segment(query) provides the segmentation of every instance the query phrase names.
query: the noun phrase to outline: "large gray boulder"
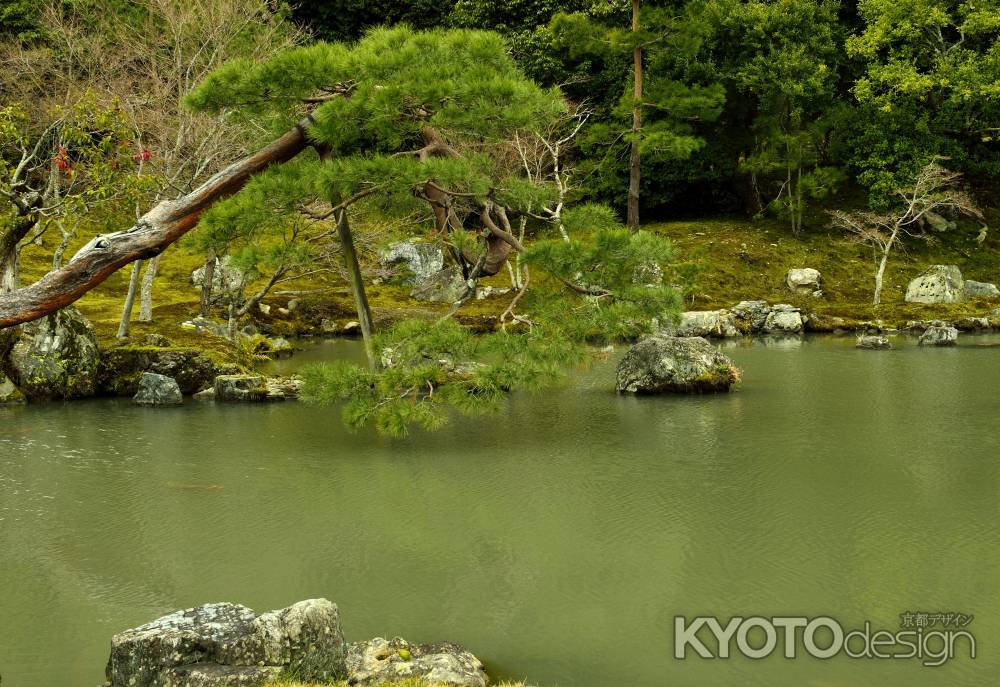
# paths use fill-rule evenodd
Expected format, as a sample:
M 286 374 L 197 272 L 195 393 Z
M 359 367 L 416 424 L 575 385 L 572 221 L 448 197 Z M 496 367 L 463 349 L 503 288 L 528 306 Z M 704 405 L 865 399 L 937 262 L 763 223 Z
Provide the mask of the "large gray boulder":
M 740 379 L 740 371 L 730 360 L 705 339 L 700 337 L 687 338 L 656 334 L 640 341 L 631 347 L 618 364 L 616 386 L 619 392 L 642 394 L 671 393 L 699 393 L 728 391 L 731 385 Z
M 486 687 L 488 680 L 484 667 L 480 660 L 461 646 L 445 643 L 416 645 L 398 637 L 388 641 L 379 637 L 369 641 L 352 643 L 348 645 L 346 662 L 349 684 L 367 687 L 413 678 L 425 680 L 428 684 L 455 687 Z
M 111 687 L 258 687 L 286 672 L 308 681 L 320 682 L 345 676 L 345 645 L 337 606 L 325 598 L 301 601 L 287 608 L 258 615 L 247 607 L 229 603 L 215 603 L 176 612 L 114 636 L 106 672 Z
M 818 270 L 811 268 L 792 268 L 787 272 L 785 281 L 789 289 L 796 292 L 812 293 L 820 289 L 821 276 Z
M 453 303 L 460 300 L 467 292 L 467 283 L 458 267 L 453 266 L 437 272 L 424 279 L 411 291 L 410 296 L 415 299 L 428 302 Z
M 73 307 L 66 307 L 23 326 L 7 358 L 5 371 L 13 382 L 28 399 L 71 399 L 91 396 L 95 393 L 97 372 L 100 355 L 93 326 Z
M 957 327 L 949 326 L 928 326 L 920 336 L 918 342 L 922 346 L 952 346 L 957 343 L 958 333 Z
M 137 393 L 133 398 L 133 402 L 139 405 L 158 406 L 180 405 L 184 402 L 179 385 L 173 378 L 155 373 L 145 372 L 141 376 Z
M 981 298 L 995 298 L 1000 297 L 1000 289 L 993 283 L 980 282 L 972 280 L 964 280 L 963 296 L 966 298 L 976 299 Z
M 772 307 L 765 320 L 762 330 L 764 333 L 781 334 L 790 334 L 803 332 L 804 326 L 804 321 L 798 308 L 787 304 L 777 304 Z
M 958 267 L 954 265 L 933 265 L 909 283 L 905 297 L 905 302 L 928 303 L 951 303 L 960 302 L 964 295 L 964 281 Z
M 682 313 L 680 322 L 673 330 L 673 335 L 685 337 L 698 337 L 721 338 L 736 337 L 740 335 L 737 325 L 735 316 L 726 309 L 711 311 L 690 311 Z
M 442 250 L 437 244 L 424 242 L 414 239 L 393 243 L 381 252 L 379 258 L 382 265 L 386 267 L 394 267 L 401 264 L 406 270 L 411 284 L 419 284 L 425 281 L 435 274 L 443 269 L 444 257 Z

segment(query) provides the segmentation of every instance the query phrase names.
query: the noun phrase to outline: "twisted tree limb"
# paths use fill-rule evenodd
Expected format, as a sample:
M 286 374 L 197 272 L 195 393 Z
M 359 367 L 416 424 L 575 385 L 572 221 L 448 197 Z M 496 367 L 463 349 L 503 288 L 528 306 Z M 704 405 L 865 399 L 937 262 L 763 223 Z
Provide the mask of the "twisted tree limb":
M 96 237 L 82 248 L 65 266 L 50 272 L 31 285 L 0 295 L 0 329 L 35 320 L 72 303 L 100 284 L 117 270 L 136 260 L 154 257 L 193 228 L 198 222 L 201 212 L 216 202 L 239 191 L 253 175 L 293 158 L 311 145 L 306 134 L 312 118 L 307 117 L 279 138 L 252 154 L 226 167 L 190 193 L 174 200 L 161 202 L 140 218 L 129 229 Z

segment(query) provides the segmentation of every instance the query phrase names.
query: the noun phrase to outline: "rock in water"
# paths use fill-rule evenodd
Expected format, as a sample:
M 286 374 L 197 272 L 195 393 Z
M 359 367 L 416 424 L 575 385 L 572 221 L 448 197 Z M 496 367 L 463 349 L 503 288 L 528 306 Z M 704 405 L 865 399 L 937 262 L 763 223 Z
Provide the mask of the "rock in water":
M 411 292 L 410 295 L 413 299 L 430 302 L 454 303 L 462 298 L 465 294 L 468 286 L 459 269 L 453 266 L 435 273 L 419 283 Z
M 858 337 L 856 345 L 856 348 L 874 350 L 887 350 L 892 348 L 891 343 L 887 337 L 876 335 L 863 335 Z
M 91 324 L 74 307 L 67 307 L 24 325 L 9 355 L 7 372 L 16 386 L 30 399 L 71 399 L 91 396 L 95 393 L 97 370 L 100 356 L 95 332 Z
M 681 320 L 672 333 L 677 336 L 688 337 L 699 337 L 722 338 L 736 337 L 741 334 L 737 328 L 735 316 L 727 310 L 718 310 L 714 311 L 690 311 L 682 313 Z
M 97 384 L 99 393 L 120 396 L 132 396 L 137 393 L 143 372 L 151 372 L 175 379 L 183 394 L 193 394 L 212 384 L 215 377 L 221 371 L 211 358 L 197 348 L 191 348 L 124 345 L 111 347 L 103 351 L 98 370 Z
M 349 677 L 349 684 L 367 687 L 412 678 L 421 679 L 432 685 L 446 685 L 454 687 L 486 687 L 488 680 L 483 664 L 472 654 L 458 645 L 447 643 L 413 645 L 398 637 L 391 640 L 376 638 L 369 641 L 352 643 L 348 646 L 346 663 Z
M 733 313 L 741 325 L 741 330 L 752 334 L 762 332 L 767 319 L 771 311 L 771 307 L 767 301 L 760 300 L 756 301 L 742 301 L 732 308 Z
M 314 599 L 297 603 L 287 608 L 258 615 L 248 607 L 227 603 L 216 603 L 176 612 L 114 636 L 106 671 L 111 687 L 258 687 L 286 672 L 304 681 L 320 682 L 345 676 L 345 645 L 337 606 L 326 599 Z
M 923 346 L 952 346 L 957 343 L 958 333 L 957 327 L 949 326 L 929 326 L 924 331 L 919 338 L 918 343 Z
M 700 337 L 684 338 L 657 334 L 639 341 L 627 353 L 618 364 L 616 387 L 619 392 L 643 394 L 668 393 L 699 393 L 728 391 L 731 385 L 740 379 L 740 371 L 730 360 L 705 339 Z
M 409 282 L 416 285 L 424 282 L 436 273 L 442 270 L 444 257 L 441 249 L 438 245 L 414 240 L 407 240 L 392 244 L 380 253 L 380 263 L 387 267 L 403 264 L 409 273 Z
M 993 283 L 980 282 L 972 280 L 964 280 L 963 295 L 967 298 L 977 299 L 978 298 L 995 298 L 1000 297 L 1000 289 Z
M 266 400 L 268 392 L 265 377 L 258 375 L 220 375 L 214 380 L 215 397 L 216 401 L 230 401 L 241 402 Z
M 905 296 L 906 302 L 929 303 L 954 303 L 962 300 L 964 293 L 964 281 L 958 267 L 953 265 L 933 265 L 922 274 L 910 281 Z
M 799 309 L 787 304 L 778 304 L 773 306 L 764 323 L 762 331 L 766 333 L 785 334 L 798 333 L 803 331 L 804 323 Z
M 791 291 L 811 293 L 820 289 L 821 276 L 818 270 L 811 268 L 791 268 L 786 275 L 786 284 Z
M 180 388 L 176 380 L 167 376 L 149 372 L 144 372 L 140 378 L 138 391 L 133 398 L 133 402 L 140 405 L 161 406 L 182 404 L 183 400 Z
M 25 397 L 9 378 L 0 372 L 0 406 L 5 405 L 20 404 L 25 402 Z

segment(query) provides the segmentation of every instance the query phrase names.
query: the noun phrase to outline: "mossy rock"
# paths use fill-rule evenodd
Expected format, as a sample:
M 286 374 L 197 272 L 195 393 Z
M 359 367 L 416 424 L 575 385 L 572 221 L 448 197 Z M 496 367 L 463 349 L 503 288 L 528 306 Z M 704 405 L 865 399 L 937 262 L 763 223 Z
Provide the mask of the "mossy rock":
M 94 395 L 100 355 L 94 328 L 74 307 L 67 307 L 22 326 L 4 364 L 5 371 L 14 383 L 27 398 L 43 400 L 80 398 Z
M 103 352 L 98 370 L 97 383 L 99 393 L 114 396 L 133 396 L 137 393 L 142 374 L 149 372 L 175 378 L 183 394 L 193 394 L 211 386 L 215 377 L 220 371 L 214 361 L 200 349 L 188 347 L 166 347 L 139 345 L 124 345 L 111 348 Z

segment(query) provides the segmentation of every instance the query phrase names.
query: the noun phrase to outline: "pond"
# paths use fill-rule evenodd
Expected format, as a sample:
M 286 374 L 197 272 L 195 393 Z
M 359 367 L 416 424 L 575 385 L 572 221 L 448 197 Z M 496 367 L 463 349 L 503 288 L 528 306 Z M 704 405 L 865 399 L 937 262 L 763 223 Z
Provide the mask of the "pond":
M 892 352 L 857 351 L 850 337 L 731 344 L 725 351 L 746 371 L 741 390 L 725 396 L 628 398 L 613 394 L 613 360 L 574 375 L 561 387 L 536 394 L 515 394 L 503 414 L 454 422 L 441 431 L 392 440 L 343 430 L 337 410 L 296 404 L 218 405 L 189 401 L 181 408 L 149 409 L 110 399 L 0 409 L 0 669 L 4 687 L 93 687 L 101 682 L 111 634 L 179 608 L 225 599 L 263 610 L 322 595 L 339 603 L 348 639 L 400 635 L 412 641 L 455 640 L 483 658 L 494 677 L 526 678 L 543 687 L 767 685 L 984 685 L 1000 674 L 1000 439 L 998 435 L 1000 338 L 966 335 L 955 349 L 922 349 L 900 338 Z M 674 659 L 674 616 L 831 615 L 848 626 L 899 630 L 900 612 L 966 612 L 978 644 L 978 658 L 959 657 L 933 669 L 912 660 L 782 658 Z M 288 370 L 304 360 L 362 356 L 356 342 L 332 340 L 279 365 Z

